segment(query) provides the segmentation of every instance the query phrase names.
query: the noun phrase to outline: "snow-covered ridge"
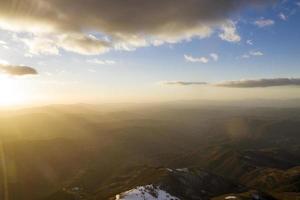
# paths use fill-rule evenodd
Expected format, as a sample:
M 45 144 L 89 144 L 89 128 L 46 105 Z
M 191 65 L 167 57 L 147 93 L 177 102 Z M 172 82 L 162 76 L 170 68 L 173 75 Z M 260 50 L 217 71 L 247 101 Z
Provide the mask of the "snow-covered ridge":
M 151 185 L 148 185 L 144 186 L 140 186 L 138 187 L 123 193 L 116 195 L 116 199 L 114 200 L 180 200 L 180 199 L 171 195 L 158 187 Z

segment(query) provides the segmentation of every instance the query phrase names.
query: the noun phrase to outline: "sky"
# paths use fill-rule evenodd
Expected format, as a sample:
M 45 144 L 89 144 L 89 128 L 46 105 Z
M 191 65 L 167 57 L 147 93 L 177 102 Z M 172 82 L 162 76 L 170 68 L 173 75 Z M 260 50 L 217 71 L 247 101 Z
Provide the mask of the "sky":
M 151 102 L 195 99 L 216 100 L 249 99 L 287 99 L 300 98 L 300 0 L 294 0 L 154 0 L 150 1 L 146 0 L 63 0 L 0 0 L 0 105 L 68 103 L 138 102 Z

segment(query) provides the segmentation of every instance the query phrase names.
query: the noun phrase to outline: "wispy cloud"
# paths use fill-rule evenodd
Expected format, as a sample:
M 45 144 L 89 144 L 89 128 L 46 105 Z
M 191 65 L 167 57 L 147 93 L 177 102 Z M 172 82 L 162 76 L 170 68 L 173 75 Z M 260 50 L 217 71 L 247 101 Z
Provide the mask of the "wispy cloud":
M 16 36 L 17 38 L 14 39 L 19 40 L 23 42 L 27 47 L 29 51 L 29 52 L 25 54 L 25 57 L 31 57 L 34 55 L 41 55 L 39 54 L 48 55 L 59 55 L 59 48 L 55 41 L 55 40 L 48 38 L 41 37 L 27 38 L 19 38 Z
M 0 46 L 4 48 L 9 49 L 8 45 L 7 47 L 7 42 L 6 42 L 2 40 L 0 40 Z
M 209 62 L 209 59 L 205 57 L 195 57 L 188 55 L 184 55 L 185 60 L 188 62 L 199 63 L 203 63 L 205 64 Z
M 281 12 L 281 13 L 278 14 L 278 16 L 280 19 L 285 21 L 288 20 L 288 16 Z
M 204 82 L 196 82 L 180 81 L 162 81 L 158 83 L 161 85 L 175 85 L 182 86 L 197 85 L 205 85 L 208 83 Z
M 260 51 L 250 51 L 249 54 L 253 56 L 263 56 L 264 54 Z
M 107 41 L 103 41 L 98 39 L 92 35 L 69 34 L 57 35 L 59 36 L 53 35 L 52 37 L 48 37 L 43 35 L 38 35 L 23 37 L 18 37 L 16 34 L 15 39 L 21 41 L 27 46 L 29 51 L 29 55 L 60 55 L 60 49 L 67 51 L 76 53 L 84 55 L 95 55 L 109 51 L 110 45 Z
M 249 45 L 253 45 L 253 41 L 252 40 L 248 40 L 245 42 Z
M 265 54 L 263 52 L 259 51 L 251 51 L 247 53 L 246 53 L 241 56 L 242 58 L 246 58 L 255 57 L 262 56 Z
M 212 85 L 216 86 L 221 87 L 242 88 L 254 88 L 265 87 L 284 86 L 300 86 L 300 78 L 274 78 L 272 79 L 266 79 L 248 80 L 228 81 L 220 83 L 214 84 Z
M 9 65 L 9 62 L 5 60 L 1 59 L 0 60 L 0 65 Z
M 186 55 L 185 53 L 184 57 L 187 62 L 200 63 L 206 64 L 206 63 L 210 62 L 210 60 L 208 57 L 204 56 L 200 57 L 194 57 L 190 55 Z M 215 61 L 215 62 L 219 60 L 219 55 L 216 53 L 212 53 L 210 54 L 209 55 L 210 59 L 211 58 L 211 60 Z
M 241 58 L 246 59 L 250 58 L 250 56 L 247 52 L 247 54 L 243 54 L 241 57 Z
M 219 55 L 215 53 L 211 53 L 210 55 L 211 57 L 214 61 L 218 61 L 219 59 Z
M 93 64 L 106 65 L 112 65 L 116 64 L 116 61 L 112 60 L 104 60 L 96 59 L 93 59 L 86 61 Z
M 263 28 L 264 27 L 271 26 L 275 24 L 275 21 L 271 19 L 262 19 L 264 18 L 257 20 L 253 23 L 257 26 Z

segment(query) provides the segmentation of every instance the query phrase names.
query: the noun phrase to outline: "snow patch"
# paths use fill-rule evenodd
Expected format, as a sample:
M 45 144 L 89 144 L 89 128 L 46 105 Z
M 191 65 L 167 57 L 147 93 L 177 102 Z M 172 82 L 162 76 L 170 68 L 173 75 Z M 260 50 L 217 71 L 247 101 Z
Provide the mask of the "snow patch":
M 172 172 L 173 172 L 173 170 L 169 168 L 167 168 L 167 171 Z
M 227 200 L 237 199 L 237 197 L 235 196 L 228 196 L 224 198 Z
M 180 169 L 176 169 L 176 171 L 183 172 L 187 173 L 188 172 L 190 171 L 186 168 L 178 168 Z
M 114 200 L 180 200 L 180 199 L 171 195 L 165 191 L 159 188 L 152 185 L 148 185 L 146 186 L 140 186 L 136 188 L 120 194 L 116 195 L 116 199 Z

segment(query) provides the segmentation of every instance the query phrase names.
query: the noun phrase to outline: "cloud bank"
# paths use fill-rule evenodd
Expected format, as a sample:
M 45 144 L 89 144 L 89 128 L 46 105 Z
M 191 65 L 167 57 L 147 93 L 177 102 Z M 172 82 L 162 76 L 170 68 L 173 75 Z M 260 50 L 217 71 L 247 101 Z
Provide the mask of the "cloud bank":
M 20 66 L 8 65 L 0 64 L 0 71 L 3 73 L 13 76 L 18 76 L 33 75 L 37 75 L 38 73 L 34 68 L 26 66 Z
M 245 80 L 227 81 L 219 83 L 214 83 L 198 82 L 178 81 L 164 81 L 160 82 L 160 84 L 165 85 L 179 85 L 183 86 L 196 85 L 209 85 L 217 87 L 239 88 L 263 88 L 267 87 L 284 86 L 300 86 L 300 78 L 275 78 L 271 79 L 263 79 L 249 80 Z
M 300 78 L 275 78 L 273 79 L 266 79 L 248 80 L 229 81 L 228 81 L 221 83 L 213 84 L 216 86 L 222 87 L 241 88 L 252 88 L 265 87 L 284 86 L 300 86 Z
M 51 49 L 46 54 L 55 54 L 61 49 L 82 54 L 92 55 L 106 52 L 111 49 L 128 50 L 151 45 L 160 45 L 166 43 L 175 43 L 196 38 L 202 38 L 209 37 L 216 28 L 220 27 L 223 32 L 220 36 L 222 39 L 231 42 L 236 42 L 240 40 L 233 22 L 227 21 L 232 15 L 245 7 L 259 6 L 273 1 L 271 0 L 158 0 L 88 0 L 10 0 L 2 0 L 0 3 L 0 28 L 14 31 L 32 33 L 24 39 L 30 40 L 26 42 L 31 53 L 38 54 L 45 53 L 42 49 L 46 46 Z M 31 40 L 36 40 L 36 38 L 41 40 L 34 45 L 30 45 Z M 92 37 L 90 33 L 94 34 Z

